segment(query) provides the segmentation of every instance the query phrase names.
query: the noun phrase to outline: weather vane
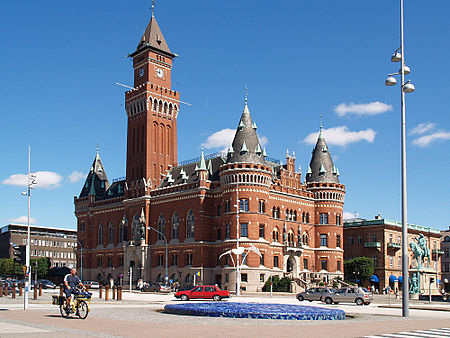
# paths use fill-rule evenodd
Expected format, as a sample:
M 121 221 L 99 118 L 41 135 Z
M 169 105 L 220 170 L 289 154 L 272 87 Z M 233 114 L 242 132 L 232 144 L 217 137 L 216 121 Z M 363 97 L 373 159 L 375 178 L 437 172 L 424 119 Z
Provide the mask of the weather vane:
M 248 98 L 248 89 L 246 85 L 245 87 L 245 104 L 247 104 Z
M 322 117 L 323 117 L 321 113 L 320 118 L 320 130 L 324 129 L 323 128 Z
M 152 18 L 154 15 L 155 1 L 156 0 L 153 0 L 152 3 L 151 11 L 152 13 Z

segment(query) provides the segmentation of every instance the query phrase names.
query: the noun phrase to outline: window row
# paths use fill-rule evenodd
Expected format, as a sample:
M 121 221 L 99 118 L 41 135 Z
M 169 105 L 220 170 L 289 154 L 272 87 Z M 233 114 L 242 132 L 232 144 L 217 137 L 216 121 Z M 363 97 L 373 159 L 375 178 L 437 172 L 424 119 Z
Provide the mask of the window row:
M 143 98 L 127 103 L 126 107 L 126 111 L 128 116 L 133 116 L 144 111 L 148 110 L 164 114 L 164 115 L 173 116 L 178 110 L 177 105 L 169 102 L 158 99 L 152 99 L 151 96 L 148 100 L 148 105 L 146 104 L 146 100 Z
M 41 246 L 54 247 L 69 248 L 73 248 L 76 246 L 75 242 L 58 241 L 48 240 L 34 239 L 30 239 L 31 246 L 32 245 Z M 23 243 L 26 244 L 26 239 L 23 239 Z
M 58 258 L 71 259 L 76 259 L 76 254 L 73 252 L 64 252 L 56 251 L 36 250 L 31 250 L 30 253 L 31 256 L 40 257 Z
M 266 185 L 270 185 L 271 183 L 271 178 L 264 175 L 254 174 L 236 174 L 232 175 L 225 175 L 222 179 L 222 184 L 241 183 L 257 183 Z
M 344 194 L 332 192 L 316 192 L 314 195 L 316 200 L 317 199 L 330 199 L 342 201 L 344 200 Z

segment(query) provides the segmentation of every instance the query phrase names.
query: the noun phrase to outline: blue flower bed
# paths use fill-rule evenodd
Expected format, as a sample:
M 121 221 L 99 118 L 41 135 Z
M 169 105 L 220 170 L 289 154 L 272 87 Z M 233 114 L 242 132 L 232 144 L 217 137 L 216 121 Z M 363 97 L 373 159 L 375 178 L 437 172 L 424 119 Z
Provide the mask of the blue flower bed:
M 341 320 L 345 319 L 345 312 L 341 310 L 311 306 L 280 304 L 250 303 L 239 303 L 225 302 L 223 303 L 211 302 L 205 303 L 194 303 L 172 304 L 164 306 L 164 312 L 172 314 L 199 316 L 219 317 L 240 318 L 270 319 L 293 320 Z

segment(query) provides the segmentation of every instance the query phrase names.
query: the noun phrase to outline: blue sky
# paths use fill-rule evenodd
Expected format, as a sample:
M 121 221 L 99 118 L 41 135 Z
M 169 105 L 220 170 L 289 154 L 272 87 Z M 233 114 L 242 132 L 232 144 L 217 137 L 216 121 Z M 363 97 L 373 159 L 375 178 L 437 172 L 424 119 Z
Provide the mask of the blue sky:
M 400 220 L 400 88 L 383 86 L 387 74 L 398 71 L 399 64 L 390 62 L 390 56 L 399 45 L 399 1 L 386 0 L 372 1 L 183 1 L 156 1 L 156 17 L 171 50 L 181 56 L 175 60 L 172 75 L 173 86 L 191 106 L 183 105 L 178 120 L 178 161 L 199 156 L 202 142 L 209 153 L 222 149 L 232 134 L 227 129 L 235 130 L 243 107 L 244 86 L 248 86 L 250 111 L 266 144 L 268 155 L 283 160 L 287 150 L 296 152 L 297 164 L 305 174 L 311 157 L 313 133 L 317 132 L 321 113 L 328 144 L 347 190 L 344 209 L 348 214 L 357 211 L 360 217 L 373 218 L 379 211 L 384 218 Z M 63 1 L 25 2 L 10 1 L 3 4 L 0 19 L 1 112 L 2 117 L 0 183 L 0 224 L 23 219 L 27 212 L 20 175 L 27 172 L 27 146 L 32 148 L 32 171 L 38 172 L 38 188 L 32 191 L 32 217 L 37 224 L 73 228 L 76 222 L 73 212 L 73 196 L 78 195 L 95 155 L 97 142 L 109 179 L 125 176 L 126 118 L 124 110 L 124 89 L 113 82 L 132 85 L 132 62 L 124 56 L 135 49 L 150 17 L 151 1 Z M 450 2 L 446 0 L 427 1 L 405 0 L 406 62 L 411 68 L 410 78 L 416 87 L 416 92 L 407 95 L 408 222 L 444 229 L 450 224 L 450 155 L 450 126 L 448 92 L 450 49 L 448 42 Z

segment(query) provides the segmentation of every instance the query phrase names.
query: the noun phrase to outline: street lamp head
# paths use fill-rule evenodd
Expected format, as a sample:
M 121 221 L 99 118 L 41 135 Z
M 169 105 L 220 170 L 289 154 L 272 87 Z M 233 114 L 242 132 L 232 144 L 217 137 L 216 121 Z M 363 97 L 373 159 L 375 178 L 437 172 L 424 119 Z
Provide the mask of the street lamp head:
M 406 75 L 410 73 L 410 69 L 409 67 L 405 65 L 404 68 L 404 74 Z M 401 69 L 400 67 L 399 72 L 401 75 Z
M 389 76 L 385 81 L 385 85 L 388 86 L 392 86 L 396 84 L 397 82 L 397 81 L 393 76 Z
M 410 93 L 415 91 L 415 88 L 413 84 L 411 83 L 407 83 L 403 86 L 402 91 L 406 93 Z
M 395 52 L 391 57 L 391 61 L 394 62 L 400 62 L 402 58 L 402 57 L 401 53 L 397 52 Z
M 22 192 L 21 195 L 26 196 L 27 194 L 27 192 Z

